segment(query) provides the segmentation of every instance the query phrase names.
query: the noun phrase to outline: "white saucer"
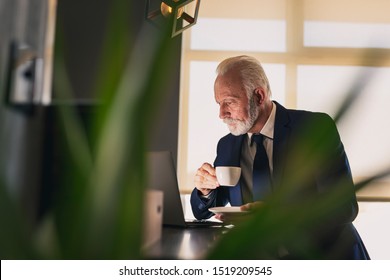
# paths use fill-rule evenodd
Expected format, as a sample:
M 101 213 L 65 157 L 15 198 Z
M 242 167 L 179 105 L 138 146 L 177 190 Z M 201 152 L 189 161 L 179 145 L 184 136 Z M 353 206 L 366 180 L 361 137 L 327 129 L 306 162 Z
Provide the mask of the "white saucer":
M 208 209 L 209 211 L 214 213 L 217 214 L 232 214 L 236 213 L 237 214 L 241 214 L 248 213 L 248 211 L 242 210 L 241 210 L 239 206 L 233 206 L 231 207 L 213 207 Z

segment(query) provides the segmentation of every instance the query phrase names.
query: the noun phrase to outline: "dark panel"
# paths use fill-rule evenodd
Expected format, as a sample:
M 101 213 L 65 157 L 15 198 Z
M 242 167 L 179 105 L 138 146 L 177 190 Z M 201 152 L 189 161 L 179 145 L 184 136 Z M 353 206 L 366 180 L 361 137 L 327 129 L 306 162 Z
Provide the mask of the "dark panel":
M 42 214 L 55 205 L 54 196 L 64 175 L 62 161 L 65 151 L 61 145 L 61 135 L 58 131 L 59 119 L 53 111 L 55 106 L 45 107 L 41 106 L 29 107 L 11 106 L 5 102 L 7 78 L 7 69 L 10 63 L 9 53 L 12 42 L 18 41 L 25 42 L 39 53 L 43 50 L 43 40 L 45 32 L 43 16 L 46 10 L 46 0 L 0 0 L 0 144 L 0 177 L 26 214 L 30 224 L 34 224 L 38 214 Z M 94 104 L 98 101 L 94 93 L 97 76 L 97 67 L 101 50 L 106 20 L 112 0 L 68 0 L 58 2 L 58 22 L 57 27 L 63 31 L 63 47 L 67 72 L 74 91 L 73 99 L 67 101 L 69 105 L 78 107 L 83 120 L 87 120 L 91 117 L 94 106 L 82 105 L 86 99 Z M 167 72 L 168 85 L 160 90 L 166 98 L 160 102 L 153 125 L 150 129 L 151 135 L 148 150 L 170 150 L 176 159 L 177 153 L 180 67 L 181 37 L 175 37 L 172 46 L 177 54 Z M 133 6 L 129 13 L 129 41 L 134 40 L 143 21 L 144 1 L 133 1 Z M 86 129 L 90 129 L 90 123 L 84 122 Z M 53 72 L 53 79 L 57 78 L 57 73 Z M 55 102 L 60 101 L 54 98 Z
M 57 29 L 61 31 L 63 36 L 60 48 L 64 51 L 67 70 L 74 94 L 74 101 L 79 103 L 92 100 L 97 101 L 95 86 L 97 82 L 99 59 L 101 54 L 105 28 L 107 18 L 112 8 L 112 1 L 106 0 L 85 0 L 83 1 L 70 0 L 66 1 L 59 1 L 58 6 L 58 22 Z M 168 82 L 166 88 L 160 89 L 162 95 L 166 97 L 159 105 L 153 125 L 150 130 L 151 134 L 149 148 L 151 150 L 170 150 L 176 160 L 177 157 L 178 137 L 179 99 L 180 68 L 181 48 L 181 35 L 172 39 L 172 45 L 177 55 L 172 61 L 170 68 L 166 71 Z M 144 21 L 144 17 L 145 1 L 132 1 L 130 6 L 128 24 L 128 39 L 130 43 L 135 41 L 139 30 Z M 58 96 L 54 100 L 60 100 Z M 57 78 L 54 72 L 54 79 Z
M 0 117 L 0 178 L 16 203 L 25 214 L 25 218 L 28 225 L 33 225 L 36 219 L 38 198 L 41 184 L 41 175 L 42 136 L 44 113 L 43 107 L 35 107 L 13 106 L 6 103 L 7 89 L 7 82 L 9 75 L 11 45 L 16 42 L 27 44 L 37 52 L 38 56 L 42 56 L 43 44 L 43 39 L 45 31 L 44 24 L 44 14 L 46 10 L 46 0 L 23 1 L 19 0 L 1 0 L 0 5 Z

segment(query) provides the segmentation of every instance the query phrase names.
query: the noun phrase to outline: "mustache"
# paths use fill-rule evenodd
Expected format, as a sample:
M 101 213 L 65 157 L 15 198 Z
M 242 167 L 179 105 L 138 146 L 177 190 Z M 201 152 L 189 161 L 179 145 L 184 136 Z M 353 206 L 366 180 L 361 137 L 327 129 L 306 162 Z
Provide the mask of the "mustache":
M 234 124 L 238 122 L 239 122 L 239 120 L 231 118 L 224 118 L 223 121 L 224 123 L 229 125 L 230 124 Z

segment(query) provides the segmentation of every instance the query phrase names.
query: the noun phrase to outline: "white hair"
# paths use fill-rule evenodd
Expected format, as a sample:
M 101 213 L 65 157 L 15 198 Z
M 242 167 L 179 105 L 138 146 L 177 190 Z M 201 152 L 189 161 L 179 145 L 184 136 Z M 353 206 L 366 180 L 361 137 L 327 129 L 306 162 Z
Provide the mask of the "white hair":
M 216 70 L 217 75 L 223 76 L 225 74 L 230 70 L 237 70 L 241 78 L 249 100 L 251 98 L 255 88 L 260 87 L 264 89 L 266 93 L 268 98 L 271 98 L 271 91 L 268 79 L 265 73 L 263 68 L 258 60 L 253 57 L 243 55 L 225 59 L 219 64 Z

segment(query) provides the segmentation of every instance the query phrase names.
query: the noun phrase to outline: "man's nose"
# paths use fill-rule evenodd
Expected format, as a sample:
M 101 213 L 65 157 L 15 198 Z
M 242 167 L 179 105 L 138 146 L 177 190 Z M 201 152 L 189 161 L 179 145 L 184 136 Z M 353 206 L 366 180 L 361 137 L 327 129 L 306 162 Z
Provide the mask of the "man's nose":
M 221 106 L 220 104 L 219 117 L 221 119 L 223 119 L 230 116 L 230 112 L 227 110 L 226 106 L 222 104 Z

